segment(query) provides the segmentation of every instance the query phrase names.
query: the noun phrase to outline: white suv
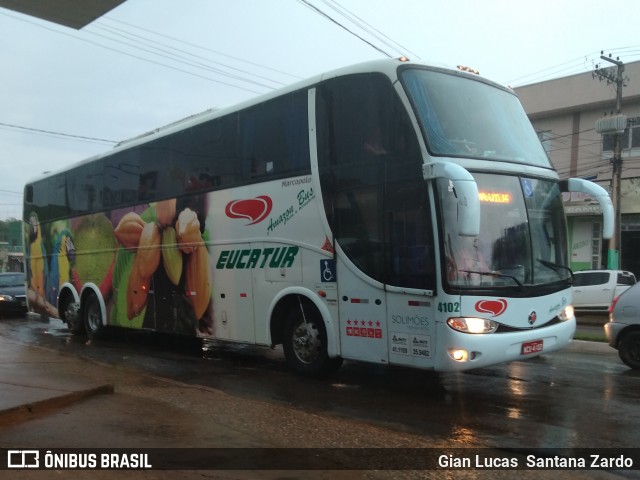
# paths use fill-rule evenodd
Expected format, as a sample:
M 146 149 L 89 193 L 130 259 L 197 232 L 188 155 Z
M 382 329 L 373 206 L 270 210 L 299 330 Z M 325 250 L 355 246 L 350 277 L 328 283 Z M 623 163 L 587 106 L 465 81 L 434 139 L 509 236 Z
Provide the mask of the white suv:
M 585 270 L 574 273 L 574 283 L 572 287 L 573 297 L 573 306 L 576 311 L 607 312 L 613 300 L 637 282 L 633 273 L 627 271 L 615 270 Z

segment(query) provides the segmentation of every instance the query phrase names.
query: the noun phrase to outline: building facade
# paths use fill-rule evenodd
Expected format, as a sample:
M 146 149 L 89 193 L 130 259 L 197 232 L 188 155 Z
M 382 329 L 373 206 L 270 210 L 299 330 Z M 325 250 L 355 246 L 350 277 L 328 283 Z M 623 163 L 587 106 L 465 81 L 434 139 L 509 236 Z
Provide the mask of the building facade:
M 611 193 L 613 173 L 613 135 L 601 135 L 596 130 L 596 124 L 599 119 L 616 114 L 616 85 L 588 72 L 520 87 L 515 89 L 554 166 L 562 179 L 575 177 L 593 180 Z M 624 65 L 621 113 L 627 116 L 627 127 L 620 137 L 622 150 L 621 174 L 620 243 L 613 246 L 616 252 L 611 255 L 609 241 L 602 239 L 602 217 L 597 202 L 585 195 L 573 194 L 565 196 L 565 208 L 568 218 L 571 264 L 573 270 L 617 267 L 634 272 L 640 278 L 640 193 L 640 61 Z M 608 70 L 612 75 L 617 71 Z
M 23 244 L 22 240 L 23 230 L 23 224 L 21 220 L 6 221 L 6 241 L 0 241 L 0 272 L 18 272 L 24 270 L 23 263 Z

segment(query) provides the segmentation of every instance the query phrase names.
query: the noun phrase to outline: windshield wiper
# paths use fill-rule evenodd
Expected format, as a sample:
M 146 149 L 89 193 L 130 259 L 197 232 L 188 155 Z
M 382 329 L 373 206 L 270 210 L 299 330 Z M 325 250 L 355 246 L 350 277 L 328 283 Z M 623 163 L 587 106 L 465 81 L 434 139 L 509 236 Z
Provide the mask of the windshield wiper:
M 476 274 L 481 275 L 486 275 L 490 276 L 508 278 L 514 281 L 520 290 L 524 289 L 524 285 L 514 276 L 500 273 L 494 271 L 490 271 L 482 272 L 484 271 L 461 270 L 457 270 L 464 273 Z
M 573 271 L 568 267 L 563 265 L 558 264 L 541 259 L 537 259 L 537 261 L 541 263 L 542 265 L 547 267 L 555 271 L 564 270 L 568 271 L 571 278 L 571 282 L 573 283 L 574 279 Z

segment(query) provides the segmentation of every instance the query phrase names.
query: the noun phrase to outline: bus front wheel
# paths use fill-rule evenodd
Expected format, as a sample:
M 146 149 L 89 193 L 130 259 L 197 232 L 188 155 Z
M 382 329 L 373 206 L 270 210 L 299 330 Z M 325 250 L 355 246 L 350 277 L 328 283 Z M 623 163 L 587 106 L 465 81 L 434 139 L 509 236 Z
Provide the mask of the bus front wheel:
M 312 377 L 322 378 L 336 371 L 341 366 L 342 358 L 329 358 L 327 351 L 327 336 L 323 321 L 318 311 L 313 307 L 300 305 L 289 312 L 285 325 L 283 348 L 286 360 L 290 367 L 297 373 Z
M 104 328 L 100 304 L 96 294 L 91 293 L 86 299 L 83 311 L 83 320 L 87 336 L 91 339 L 98 338 L 103 334 Z

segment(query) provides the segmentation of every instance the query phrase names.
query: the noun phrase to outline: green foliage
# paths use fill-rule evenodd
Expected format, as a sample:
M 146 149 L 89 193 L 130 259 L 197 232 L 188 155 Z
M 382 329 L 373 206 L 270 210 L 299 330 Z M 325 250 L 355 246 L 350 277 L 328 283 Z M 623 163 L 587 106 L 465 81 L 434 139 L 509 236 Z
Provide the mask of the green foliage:
M 10 218 L 6 220 L 0 220 L 0 242 L 7 242 L 11 246 L 22 246 L 22 221 Z
M 8 242 L 8 222 L 4 221 L 0 221 L 0 242 Z
M 600 333 L 594 332 L 583 332 L 577 331 L 575 335 L 574 334 L 574 339 L 579 340 L 587 341 L 604 342 L 608 342 L 604 332 Z

